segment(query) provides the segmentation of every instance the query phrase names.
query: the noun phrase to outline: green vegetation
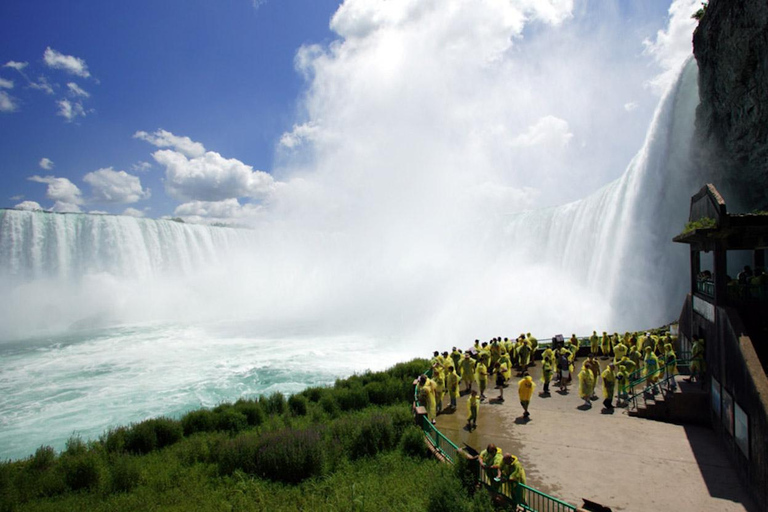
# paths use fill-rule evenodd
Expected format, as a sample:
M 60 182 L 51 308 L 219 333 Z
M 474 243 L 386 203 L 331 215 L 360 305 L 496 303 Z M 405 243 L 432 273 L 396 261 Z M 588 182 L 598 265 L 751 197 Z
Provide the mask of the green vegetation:
M 708 2 L 703 2 L 701 3 L 702 7 L 695 12 L 691 17 L 692 18 L 698 21 L 700 21 L 704 15 L 706 11 L 708 6 Z
M 710 229 L 716 227 L 716 220 L 712 218 L 708 217 L 702 217 L 700 219 L 686 223 L 682 234 L 685 234 L 694 231 L 698 229 Z
M 28 459 L 0 463 L 0 512 L 31 510 L 288 510 L 445 510 L 478 511 L 492 509 L 488 495 L 466 488 L 456 469 L 429 458 L 422 431 L 414 425 L 410 409 L 414 378 L 429 365 L 426 360 L 415 360 L 378 373 L 368 372 L 337 381 L 333 387 L 314 387 L 287 398 L 280 393 L 189 412 L 180 419 L 156 418 L 108 431 L 97 441 L 86 442 L 73 437 L 58 456 L 51 447 L 42 446 Z

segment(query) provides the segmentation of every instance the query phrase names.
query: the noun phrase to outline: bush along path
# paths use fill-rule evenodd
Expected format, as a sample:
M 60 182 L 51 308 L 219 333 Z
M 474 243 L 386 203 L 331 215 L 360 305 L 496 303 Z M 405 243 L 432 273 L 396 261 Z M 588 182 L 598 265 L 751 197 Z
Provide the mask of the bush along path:
M 414 424 L 411 408 L 414 380 L 428 363 L 419 359 L 379 372 L 368 372 L 337 381 L 333 387 L 313 387 L 287 398 L 279 393 L 220 405 L 214 408 L 191 411 L 179 419 L 157 418 L 110 430 L 94 442 L 72 437 L 59 455 L 50 446 L 42 446 L 28 459 L 0 463 L 0 512 L 30 510 L 329 510 L 408 510 L 473 511 L 494 510 L 487 494 L 463 485 L 455 468 L 438 463 L 429 456 L 421 429 Z

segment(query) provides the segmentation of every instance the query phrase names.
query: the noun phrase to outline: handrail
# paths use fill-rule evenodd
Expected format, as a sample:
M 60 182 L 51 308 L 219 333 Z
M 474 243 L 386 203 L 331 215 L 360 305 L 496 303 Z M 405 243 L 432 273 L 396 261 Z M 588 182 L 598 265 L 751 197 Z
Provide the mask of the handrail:
M 526 485 L 512 482 L 491 482 L 484 471 L 480 470 L 477 476 L 479 482 L 495 494 L 514 506 L 518 506 L 527 511 L 534 512 L 576 512 L 576 507 L 572 505 Z M 425 436 L 437 453 L 441 454 L 448 463 L 454 464 L 462 451 L 434 425 L 429 420 L 427 416 L 423 416 L 421 427 Z M 414 406 L 419 407 L 418 394 L 418 386 L 414 386 Z M 424 373 L 431 377 L 431 368 Z
M 638 397 L 642 396 L 644 406 L 647 401 L 646 396 L 651 393 L 654 388 L 658 387 L 664 389 L 666 383 L 667 392 L 673 390 L 669 382 L 675 379 L 675 374 L 666 372 L 670 367 L 674 366 L 681 367 L 690 366 L 690 360 L 679 360 L 674 363 L 669 363 L 648 374 L 642 378 L 629 383 L 624 389 L 632 389 L 633 393 L 627 398 L 627 402 L 632 404 L 632 409 L 637 409 Z M 639 392 L 634 392 L 635 385 L 645 381 L 650 377 L 661 373 L 666 374 L 664 378 L 644 387 Z
M 479 482 L 490 492 L 497 496 L 501 497 L 509 502 L 513 505 L 532 512 L 574 512 L 578 509 L 575 506 L 551 496 L 525 484 L 510 481 L 500 482 L 491 479 L 486 471 L 478 465 L 478 470 L 477 477 Z
M 455 463 L 459 452 L 458 446 L 456 445 L 436 428 L 425 415 L 422 419 L 422 428 L 425 434 L 437 452 L 444 456 L 446 460 L 452 463 Z

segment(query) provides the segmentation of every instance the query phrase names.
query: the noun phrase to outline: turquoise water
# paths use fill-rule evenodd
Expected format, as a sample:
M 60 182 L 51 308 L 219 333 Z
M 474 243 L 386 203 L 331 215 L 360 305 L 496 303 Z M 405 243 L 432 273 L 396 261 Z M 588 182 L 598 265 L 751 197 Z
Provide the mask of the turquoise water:
M 415 355 L 393 350 L 392 340 L 377 341 L 354 335 L 319 337 L 300 332 L 279 336 L 254 336 L 256 326 L 242 323 L 189 326 L 158 324 L 120 327 L 53 337 L 0 343 L 0 459 L 27 457 L 44 443 L 60 450 L 72 435 L 95 440 L 109 428 L 161 415 L 176 417 L 194 408 L 214 406 L 219 403 L 278 391 L 291 394 L 310 386 L 332 384 L 336 379 L 369 369 L 378 370 Z

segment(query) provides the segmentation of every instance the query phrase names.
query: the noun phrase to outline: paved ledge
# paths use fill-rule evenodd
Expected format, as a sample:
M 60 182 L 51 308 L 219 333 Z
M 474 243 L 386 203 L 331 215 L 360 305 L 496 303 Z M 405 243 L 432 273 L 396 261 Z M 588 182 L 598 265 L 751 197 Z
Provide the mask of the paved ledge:
M 477 429 L 471 432 L 465 430 L 467 414 L 466 396 L 460 397 L 456 412 L 447 412 L 438 416 L 437 427 L 461 449 L 466 444 L 480 451 L 491 442 L 518 456 L 525 467 L 529 485 L 579 507 L 585 498 L 620 511 L 643 511 L 656 510 L 708 512 L 757 511 L 712 431 L 706 427 L 677 425 L 630 417 L 625 409 L 615 408 L 613 414 L 602 414 L 602 391 L 599 383 L 596 392 L 600 398 L 591 409 L 583 410 L 583 401 L 578 398 L 576 386 L 571 385 L 567 394 L 561 396 L 551 384 L 551 398 L 538 396 L 544 385 L 539 381 L 540 361 L 530 370 L 537 387 L 530 405 L 531 419 L 524 419 L 517 395 L 517 376 L 504 391 L 505 402 L 497 402 L 498 390 L 491 389 L 486 392 L 490 400 L 481 403 Z M 583 357 L 576 362 L 576 369 L 580 370 Z

